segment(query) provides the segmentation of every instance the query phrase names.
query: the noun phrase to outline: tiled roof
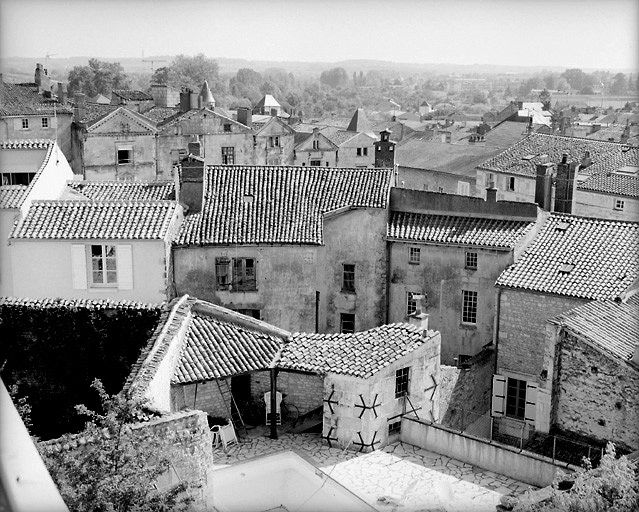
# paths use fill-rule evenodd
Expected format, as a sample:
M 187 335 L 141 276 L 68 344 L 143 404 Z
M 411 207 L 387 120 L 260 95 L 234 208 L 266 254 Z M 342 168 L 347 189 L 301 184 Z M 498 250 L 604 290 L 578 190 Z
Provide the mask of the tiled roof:
M 0 81 L 0 116 L 39 115 L 68 114 L 73 114 L 72 109 L 65 105 L 61 104 L 55 99 L 48 99 L 38 92 L 38 87 L 34 85 L 25 85 L 13 84 Z
M 336 145 L 339 146 L 359 134 L 356 132 L 341 130 L 330 127 L 326 129 L 321 131 L 328 139 Z
M 109 113 L 117 109 L 119 105 L 104 104 L 98 103 L 93 103 L 87 102 L 85 105 L 85 114 L 83 118 L 79 120 L 77 120 L 78 122 L 91 123 L 96 120 L 105 116 Z
M 146 303 L 124 300 L 96 299 L 73 299 L 51 298 L 32 299 L 26 298 L 0 297 L 0 306 L 10 305 L 11 306 L 19 306 L 27 308 L 45 309 L 58 308 L 68 308 L 75 309 L 79 308 L 88 309 L 125 309 L 148 310 L 153 310 L 161 308 L 163 304 L 150 303 Z
M 348 131 L 353 132 L 372 132 L 372 125 L 366 116 L 365 111 L 361 108 L 357 108 L 355 111 L 347 128 Z
M 469 216 L 464 217 L 456 216 L 423 214 L 402 212 L 392 212 L 388 227 L 388 237 L 392 239 L 422 242 L 449 243 L 469 245 L 510 248 L 514 247 L 517 242 L 532 226 L 533 222 L 480 218 Z
M 148 118 L 157 123 L 159 123 L 179 113 L 180 109 L 177 107 L 161 107 L 155 106 L 150 109 L 144 112 L 143 115 Z
M 0 208 L 18 208 L 20 205 L 23 197 L 26 192 L 28 187 L 25 185 L 0 185 Z
M 626 303 L 614 301 L 594 301 L 572 310 L 552 320 L 560 324 L 574 333 L 585 338 L 604 351 L 627 361 L 632 358 L 639 342 L 639 294 L 629 298 Z
M 386 208 L 392 179 L 392 169 L 360 169 L 303 167 L 229 166 L 208 166 L 204 174 L 204 201 L 201 214 L 194 215 L 192 220 L 184 223 L 177 239 L 176 244 L 224 244 L 238 243 L 255 244 L 260 243 L 323 244 L 323 214 L 342 208 Z
M 397 149 L 396 154 L 396 162 L 399 166 L 436 171 L 467 176 L 475 178 L 476 172 L 475 167 L 489 156 L 495 154 L 499 149 L 483 146 L 452 144 L 415 140 L 411 140 Z
M 195 313 L 186 336 L 186 344 L 181 354 L 179 362 L 171 382 L 182 384 L 186 383 L 220 378 L 252 371 L 269 368 L 282 343 L 282 338 L 242 326 Z
M 112 93 L 123 99 L 133 101 L 152 101 L 153 97 L 146 93 L 142 91 L 136 90 L 113 90 Z
M 117 201 L 122 200 L 137 201 L 173 200 L 175 197 L 175 183 L 171 181 L 140 182 L 138 181 L 73 181 L 68 183 L 69 187 L 90 199 L 97 201 Z
M 136 202 L 116 201 L 95 202 L 91 201 L 67 201 L 52 200 L 48 201 L 34 201 L 24 219 L 17 224 L 12 233 L 11 238 L 20 239 L 164 239 L 178 204 L 172 201 L 140 201 Z
M 626 148 L 628 150 L 612 154 L 604 161 L 593 164 L 584 170 L 590 175 L 586 180 L 578 184 L 578 189 L 632 197 L 639 197 L 639 176 L 620 174 L 615 172 L 625 166 L 639 167 L 639 148 Z
M 320 374 L 333 373 L 344 374 L 362 378 L 368 378 L 385 367 L 421 346 L 429 338 L 424 338 L 421 331 L 415 326 L 407 324 L 389 324 L 366 331 L 350 334 L 319 334 L 297 333 L 293 334 L 290 342 L 283 347 L 277 364 L 278 368 L 290 369 L 320 373 Z
M 502 272 L 495 284 L 501 286 L 595 300 L 614 299 L 637 278 L 639 270 L 639 223 L 624 222 L 587 218 L 561 214 L 551 214 L 533 243 L 518 261 Z
M 0 141 L 0 149 L 8 150 L 19 149 L 48 149 L 52 144 L 53 146 L 53 141 L 48 139 L 26 139 L 24 140 L 8 140 Z
M 594 163 L 600 162 L 622 152 L 626 146 L 622 144 L 587 139 L 537 133 L 533 133 L 508 149 L 478 165 L 478 168 L 512 174 L 532 177 L 536 177 L 536 163 L 542 163 L 542 155 L 546 155 L 546 161 L 556 163 L 561 161 L 563 153 L 567 153 L 570 159 L 578 163 L 583 159 L 586 151 L 590 151 L 591 157 Z

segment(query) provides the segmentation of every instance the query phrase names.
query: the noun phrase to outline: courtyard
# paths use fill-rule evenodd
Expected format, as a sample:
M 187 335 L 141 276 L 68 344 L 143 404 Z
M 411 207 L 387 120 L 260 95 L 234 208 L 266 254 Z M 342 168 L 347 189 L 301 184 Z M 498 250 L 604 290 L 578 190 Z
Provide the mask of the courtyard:
M 309 460 L 336 481 L 378 510 L 383 511 L 401 510 L 410 511 L 460 511 L 494 511 L 503 495 L 519 495 L 534 487 L 490 471 L 400 442 L 393 443 L 380 450 L 368 453 L 361 453 L 348 449 L 332 448 L 317 434 L 281 434 L 277 440 L 270 439 L 264 430 L 258 428 L 254 430 L 237 445 L 229 446 L 226 453 L 219 447 L 214 449 L 215 469 L 261 456 L 289 450 L 297 453 Z

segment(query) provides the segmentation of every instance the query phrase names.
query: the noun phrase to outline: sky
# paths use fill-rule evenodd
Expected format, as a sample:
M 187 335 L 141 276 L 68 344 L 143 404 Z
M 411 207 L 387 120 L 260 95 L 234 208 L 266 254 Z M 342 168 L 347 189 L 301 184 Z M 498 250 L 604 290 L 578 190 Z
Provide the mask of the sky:
M 412 63 L 497 64 L 633 70 L 639 68 L 639 0 L 270 0 L 64 0 L 0 0 L 0 57 L 43 57 L 50 53 L 58 57 L 86 56 L 115 58 L 203 53 L 212 58 L 242 58 L 250 60 L 332 62 L 353 59 L 372 59 Z

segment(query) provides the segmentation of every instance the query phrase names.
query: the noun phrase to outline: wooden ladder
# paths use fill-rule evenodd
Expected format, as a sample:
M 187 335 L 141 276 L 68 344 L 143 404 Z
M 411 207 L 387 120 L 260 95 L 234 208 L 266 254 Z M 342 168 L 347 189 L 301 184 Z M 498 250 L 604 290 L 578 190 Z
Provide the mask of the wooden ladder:
M 241 429 L 246 434 L 248 434 L 246 427 L 236 402 L 233 396 L 230 384 L 228 379 L 215 379 L 219 391 L 232 424 L 237 431 Z

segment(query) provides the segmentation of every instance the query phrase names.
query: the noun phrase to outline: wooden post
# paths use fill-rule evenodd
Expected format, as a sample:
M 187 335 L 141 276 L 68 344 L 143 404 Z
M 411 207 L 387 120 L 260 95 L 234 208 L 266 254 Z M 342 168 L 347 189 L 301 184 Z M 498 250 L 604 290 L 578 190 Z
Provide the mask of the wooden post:
M 270 373 L 270 405 L 271 411 L 270 438 L 273 439 L 278 439 L 277 424 L 276 416 L 277 400 L 277 368 L 271 368 Z

